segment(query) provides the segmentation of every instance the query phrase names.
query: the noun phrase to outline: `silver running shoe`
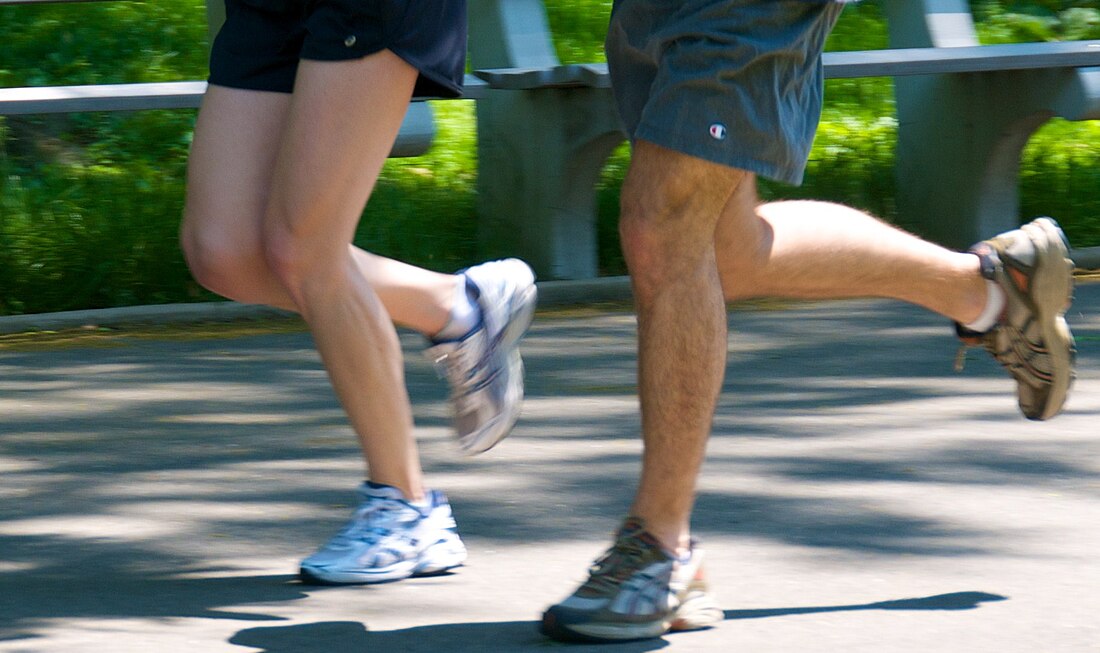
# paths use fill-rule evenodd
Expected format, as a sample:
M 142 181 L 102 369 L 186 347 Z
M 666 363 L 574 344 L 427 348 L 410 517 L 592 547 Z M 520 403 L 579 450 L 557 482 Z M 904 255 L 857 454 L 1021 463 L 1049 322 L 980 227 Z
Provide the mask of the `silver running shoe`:
M 993 328 L 983 333 L 973 332 L 956 323 L 956 331 L 964 342 L 955 368 L 961 370 L 966 346 L 983 346 L 1003 365 L 1016 381 L 1019 407 L 1026 417 L 1035 420 L 1045 420 L 1058 414 L 1063 406 L 1074 377 L 1075 343 L 1064 316 L 1072 301 L 1073 283 L 1073 263 L 1068 257 L 1068 242 L 1058 224 L 1050 218 L 1039 218 L 1021 227 L 977 244 L 969 250 L 980 257 L 983 276 L 995 282 L 1006 292 L 1006 306 L 1003 316 Z
M 703 551 L 694 543 L 689 557 L 681 559 L 672 558 L 645 529 L 641 519 L 632 516 L 624 522 L 611 549 L 593 564 L 588 580 L 566 599 L 545 611 L 539 628 L 543 634 L 556 640 L 606 642 L 656 638 L 668 632 L 708 628 L 724 620 L 724 614 L 708 590 L 703 569 Z
M 435 575 L 462 565 L 466 558 L 466 550 L 458 535 L 449 504 L 442 492 L 428 491 L 429 506 L 421 507 L 408 502 L 397 488 L 367 482 L 358 491 L 362 501 L 345 527 L 318 551 L 301 562 L 300 577 L 303 581 L 324 584 L 358 584 L 387 582 L 415 576 Z
M 518 418 L 524 393 L 523 366 L 517 343 L 530 325 L 535 308 L 537 291 L 532 270 L 517 258 L 485 263 L 463 271 L 470 296 L 476 300 L 481 312 L 480 324 L 460 340 L 436 343 L 425 352 L 449 383 L 454 414 L 454 423 L 460 448 L 469 455 L 487 451 L 508 435 Z

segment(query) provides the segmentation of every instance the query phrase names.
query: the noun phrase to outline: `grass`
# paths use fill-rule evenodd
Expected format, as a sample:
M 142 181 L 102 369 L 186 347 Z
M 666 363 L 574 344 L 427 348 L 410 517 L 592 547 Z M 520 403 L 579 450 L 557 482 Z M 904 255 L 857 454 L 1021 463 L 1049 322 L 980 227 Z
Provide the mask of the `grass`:
M 0 314 L 214 299 L 190 279 L 176 240 L 194 111 L 151 111 L 131 114 L 81 114 L 0 119 Z M 0 7 L 0 24 L 11 26 L 0 41 L 0 85 L 65 84 L 199 79 L 205 76 L 206 33 L 204 3 L 194 0 L 162 0 L 158 2 L 82 3 L 77 5 Z M 356 242 L 367 249 L 437 270 L 452 270 L 477 260 L 475 200 L 477 175 L 475 109 L 470 101 L 434 102 L 438 128 L 436 145 L 426 156 L 388 161 L 357 232 Z M 830 80 L 823 118 L 802 188 L 762 183 L 764 198 L 812 197 L 849 203 L 895 221 L 894 143 L 897 130 L 890 79 Z M 1022 158 L 1020 184 L 1024 215 L 1051 214 L 1060 220 L 1076 246 L 1100 245 L 1100 122 L 1069 123 L 1054 120 L 1033 136 Z M 1100 38 L 1100 12 L 1095 1 L 973 2 L 985 42 L 1059 37 Z M 545 0 L 560 59 L 565 62 L 600 61 L 609 0 Z M 624 146 L 607 161 L 599 186 L 599 260 L 602 274 L 621 274 L 624 270 L 617 234 L 618 193 L 629 156 Z M 886 31 L 876 3 L 862 3 L 848 9 L 827 44 L 831 50 L 885 47 Z

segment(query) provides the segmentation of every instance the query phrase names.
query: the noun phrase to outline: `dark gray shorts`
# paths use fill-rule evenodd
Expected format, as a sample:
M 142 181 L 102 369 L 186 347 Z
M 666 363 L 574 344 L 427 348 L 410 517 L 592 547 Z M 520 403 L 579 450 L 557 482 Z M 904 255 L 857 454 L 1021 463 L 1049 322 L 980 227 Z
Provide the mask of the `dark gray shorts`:
M 389 49 L 421 72 L 414 91 L 415 96 L 455 97 L 461 93 L 466 53 L 466 0 L 226 0 L 226 21 L 216 38 L 211 53 L 209 82 L 235 88 L 291 93 L 300 59 L 341 60 L 358 59 L 385 49 Z
M 641 139 L 693 156 L 793 184 L 800 184 L 821 112 L 823 81 L 821 57 L 825 39 L 841 13 L 841 3 L 817 0 L 615 0 L 605 49 L 619 110 L 631 139 Z

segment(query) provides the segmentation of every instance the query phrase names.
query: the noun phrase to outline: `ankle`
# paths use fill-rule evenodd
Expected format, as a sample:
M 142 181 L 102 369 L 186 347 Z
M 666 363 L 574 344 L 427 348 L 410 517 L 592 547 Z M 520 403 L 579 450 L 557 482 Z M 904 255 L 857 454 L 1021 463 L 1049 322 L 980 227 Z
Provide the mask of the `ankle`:
M 1005 291 L 997 284 L 990 280 L 986 280 L 986 293 L 982 310 L 974 319 L 961 324 L 965 329 L 978 333 L 984 333 L 993 328 L 1000 320 L 1006 304 Z
M 688 554 L 691 548 L 691 541 L 689 528 L 675 523 L 668 523 L 658 519 L 650 519 L 634 511 L 629 519 L 636 519 L 640 521 L 644 530 L 654 538 L 665 552 L 675 557 L 682 557 Z
M 475 328 L 480 320 L 480 308 L 475 300 L 471 298 L 467 289 L 467 279 L 465 275 L 459 273 L 456 277 L 456 284 L 452 295 L 452 299 L 448 306 L 448 319 L 444 326 L 437 332 L 430 336 L 433 341 L 438 342 L 457 340 L 463 337 Z
M 987 310 L 995 308 L 990 306 L 990 299 L 996 299 L 996 291 L 992 290 L 990 281 L 983 276 L 980 259 L 972 252 L 955 253 L 955 267 L 949 278 L 953 279 L 951 289 L 949 303 L 944 306 L 944 314 L 960 325 L 967 326 L 988 318 L 985 314 Z

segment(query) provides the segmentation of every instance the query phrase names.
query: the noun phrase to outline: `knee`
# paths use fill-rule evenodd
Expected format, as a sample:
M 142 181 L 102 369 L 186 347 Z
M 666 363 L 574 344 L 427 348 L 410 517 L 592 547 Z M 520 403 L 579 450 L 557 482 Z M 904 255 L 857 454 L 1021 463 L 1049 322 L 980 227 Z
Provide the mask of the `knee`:
M 327 296 L 333 291 L 340 280 L 337 276 L 343 259 L 338 252 L 334 252 L 324 244 L 330 240 L 326 235 L 312 235 L 296 228 L 288 221 L 269 215 L 262 233 L 262 257 L 275 283 L 279 285 L 301 312 L 310 304 L 310 297 L 315 291 Z
M 298 296 L 295 290 L 301 287 L 305 268 L 302 242 L 291 231 L 279 225 L 265 224 L 261 242 L 261 254 L 275 281 L 297 302 Z
M 255 302 L 261 299 L 251 296 L 251 290 L 258 285 L 257 280 L 265 274 L 254 240 L 244 243 L 239 235 L 225 234 L 212 229 L 195 228 L 185 221 L 180 233 L 180 242 L 184 257 L 192 276 L 197 283 L 208 290 L 227 298 L 244 302 Z
M 195 281 L 208 290 L 224 296 L 230 296 L 233 280 L 236 254 L 231 244 L 205 230 L 193 226 L 185 219 L 180 235 L 180 244 L 187 265 Z
M 648 288 L 675 273 L 676 268 L 697 260 L 713 247 L 713 225 L 718 211 L 694 201 L 692 185 L 673 179 L 654 186 L 625 183 L 623 188 L 619 228 L 620 241 L 624 256 L 636 287 Z

